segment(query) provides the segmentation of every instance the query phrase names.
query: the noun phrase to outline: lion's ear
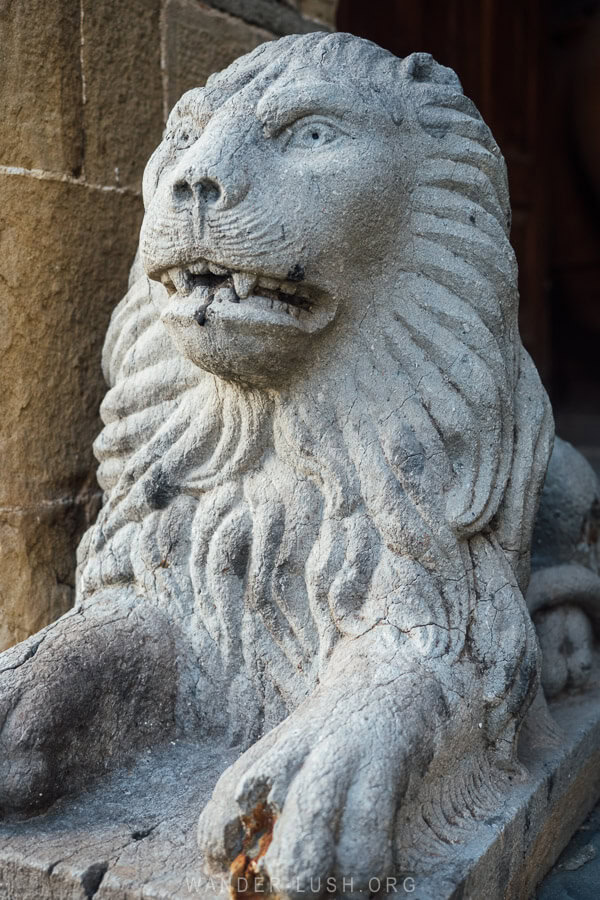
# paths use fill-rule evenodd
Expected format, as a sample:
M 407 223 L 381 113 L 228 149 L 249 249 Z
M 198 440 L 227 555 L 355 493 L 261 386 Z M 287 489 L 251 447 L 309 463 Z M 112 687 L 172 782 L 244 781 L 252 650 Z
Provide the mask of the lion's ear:
M 453 70 L 437 63 L 429 53 L 416 52 L 403 59 L 401 66 L 405 78 L 411 81 L 449 85 L 462 93 L 462 87 L 459 78 Z

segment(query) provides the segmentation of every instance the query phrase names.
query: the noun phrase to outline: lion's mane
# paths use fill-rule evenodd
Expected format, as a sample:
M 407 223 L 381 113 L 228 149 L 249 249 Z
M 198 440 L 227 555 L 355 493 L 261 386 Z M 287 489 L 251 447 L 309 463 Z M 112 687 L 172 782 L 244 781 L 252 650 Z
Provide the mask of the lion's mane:
M 170 606 L 172 616 L 191 637 L 206 673 L 221 673 L 223 690 L 245 696 L 248 721 L 234 725 L 247 740 L 294 708 L 317 683 L 339 636 L 357 634 L 381 621 L 391 621 L 427 656 L 471 654 L 487 673 L 481 686 L 495 712 L 494 734 L 524 702 L 536 672 L 522 673 L 521 660 L 535 640 L 520 597 L 528 576 L 530 539 L 537 495 L 545 474 L 553 433 L 550 410 L 535 370 L 519 339 L 516 261 L 508 239 L 510 225 L 504 161 L 489 131 L 453 73 L 422 53 L 400 60 L 372 44 L 345 34 L 289 37 L 261 47 L 208 81 L 205 91 L 214 108 L 253 78 L 266 80 L 302 65 L 318 65 L 326 80 L 352 80 L 354 58 L 369 59 L 370 82 L 355 85 L 372 102 L 383 103 L 404 135 L 414 133 L 427 147 L 411 199 L 410 237 L 405 257 L 386 261 L 396 286 L 388 296 L 371 300 L 351 346 L 339 348 L 339 359 L 348 358 L 343 387 L 325 369 L 280 391 L 248 389 L 221 381 L 178 356 L 159 318 L 167 294 L 134 266 L 130 290 L 113 315 L 104 350 L 104 370 L 110 389 L 101 408 L 105 427 L 95 446 L 106 504 L 81 548 L 80 598 L 123 583 Z M 500 671 L 494 647 L 499 621 L 506 643 Z M 496 624 L 495 639 L 485 623 L 492 604 Z

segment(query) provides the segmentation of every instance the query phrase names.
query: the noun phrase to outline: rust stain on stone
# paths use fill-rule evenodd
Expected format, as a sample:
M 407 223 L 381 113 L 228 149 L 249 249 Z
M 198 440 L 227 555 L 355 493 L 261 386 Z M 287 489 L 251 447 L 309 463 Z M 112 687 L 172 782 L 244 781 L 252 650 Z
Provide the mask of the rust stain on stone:
M 270 893 L 266 877 L 260 874 L 257 864 L 260 858 L 265 855 L 272 841 L 275 816 L 264 804 L 260 802 L 249 815 L 242 818 L 245 834 L 242 851 L 233 861 L 230 868 L 230 892 L 231 900 L 263 900 Z

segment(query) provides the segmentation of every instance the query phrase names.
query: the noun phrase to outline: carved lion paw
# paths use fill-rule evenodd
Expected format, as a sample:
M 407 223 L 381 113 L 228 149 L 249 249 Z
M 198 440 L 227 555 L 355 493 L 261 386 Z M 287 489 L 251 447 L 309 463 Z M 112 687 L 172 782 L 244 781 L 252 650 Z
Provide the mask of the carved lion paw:
M 51 750 L 53 743 L 53 725 L 60 726 L 60 708 L 65 689 L 60 687 L 60 675 L 67 675 L 57 655 L 59 680 L 57 684 L 51 676 L 53 655 L 51 647 L 56 637 L 56 626 L 51 626 L 22 643 L 0 654 L 0 815 L 17 811 L 33 811 L 46 805 L 61 792 L 57 766 Z M 72 613 L 63 618 L 65 622 L 74 620 Z
M 142 617 L 125 605 L 98 604 L 97 608 L 71 612 L 35 636 L 0 655 L 0 816 L 16 812 L 33 812 L 46 807 L 58 797 L 79 786 L 92 775 L 105 770 L 131 749 L 167 735 L 173 721 L 174 679 L 169 667 L 169 637 L 161 622 L 148 615 Z
M 311 699 L 246 753 L 221 778 L 199 822 L 199 842 L 206 855 L 207 868 L 213 872 L 230 868 L 233 890 L 242 876 L 251 888 L 252 878 L 260 878 L 281 898 L 325 895 L 328 887 L 345 882 L 345 897 L 368 889 L 370 880 L 384 878 L 392 873 L 396 813 L 405 790 L 407 772 L 416 778 L 431 758 L 429 747 L 430 717 L 419 716 L 408 703 L 402 710 L 393 693 L 395 685 L 364 687 L 360 693 L 351 691 L 332 700 L 323 695 Z

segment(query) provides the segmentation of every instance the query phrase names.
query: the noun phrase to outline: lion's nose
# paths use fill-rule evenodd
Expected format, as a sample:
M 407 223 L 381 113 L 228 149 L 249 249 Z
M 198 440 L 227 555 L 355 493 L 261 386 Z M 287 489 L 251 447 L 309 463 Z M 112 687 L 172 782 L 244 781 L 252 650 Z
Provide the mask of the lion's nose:
M 247 188 L 244 177 L 231 177 L 226 180 L 213 173 L 208 174 L 202 167 L 190 166 L 183 171 L 175 172 L 172 179 L 171 192 L 175 208 L 184 208 L 190 206 L 201 209 L 209 207 L 220 210 L 229 208 L 237 204 L 247 194 Z
M 182 203 L 195 202 L 210 206 L 216 206 L 225 196 L 225 191 L 217 179 L 205 176 L 195 178 L 192 173 L 188 172 L 176 179 L 172 186 L 173 199 L 178 205 Z

